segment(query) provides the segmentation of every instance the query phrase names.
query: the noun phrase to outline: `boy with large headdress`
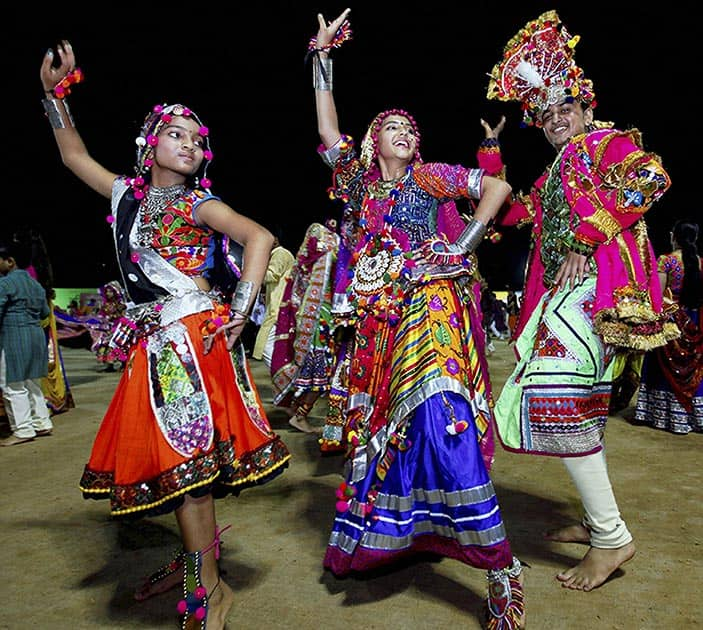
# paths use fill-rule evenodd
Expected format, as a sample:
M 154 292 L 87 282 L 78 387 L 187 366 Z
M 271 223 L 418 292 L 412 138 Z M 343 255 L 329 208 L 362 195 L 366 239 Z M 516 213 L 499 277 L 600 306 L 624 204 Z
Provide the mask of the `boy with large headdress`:
M 557 152 L 556 159 L 537 180 L 527 195 L 519 195 L 498 220 L 504 225 L 533 224 L 533 239 L 520 318 L 515 333 L 518 363 L 495 405 L 496 420 L 502 445 L 512 451 L 561 457 L 579 491 L 585 514 L 582 523 L 548 533 L 548 540 L 589 543 L 590 549 L 578 565 L 556 576 L 566 588 L 589 591 L 603 583 L 614 570 L 635 555 L 633 539 L 620 515 L 607 473 L 602 441 L 610 399 L 614 360 L 619 349 L 644 351 L 661 345 L 678 332 L 662 322 L 661 293 L 643 215 L 671 184 L 657 155 L 644 151 L 638 130 L 621 131 L 593 120 L 594 86 L 575 62 L 574 49 L 580 37 L 570 35 L 552 10 L 527 23 L 505 46 L 503 59 L 492 69 L 487 98 L 520 102 L 525 126 L 539 126 Z M 489 169 L 496 172 L 503 166 L 495 150 Z

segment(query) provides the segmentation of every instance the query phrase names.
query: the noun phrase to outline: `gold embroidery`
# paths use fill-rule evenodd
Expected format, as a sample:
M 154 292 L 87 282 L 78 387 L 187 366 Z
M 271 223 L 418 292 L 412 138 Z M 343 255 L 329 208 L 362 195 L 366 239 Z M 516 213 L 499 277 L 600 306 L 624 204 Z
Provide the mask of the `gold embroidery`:
M 629 284 L 632 285 L 636 284 L 635 273 L 633 262 L 629 249 L 621 232 L 616 238 L 616 241 L 618 245 L 619 253 L 621 259 L 626 267 L 627 271 Z
M 610 242 L 612 238 L 622 230 L 621 224 L 610 215 L 603 207 L 597 199 L 594 199 L 594 206 L 597 201 L 598 205 L 593 214 L 587 217 L 582 218 L 583 221 L 592 225 L 602 233 L 606 236 L 606 242 Z
M 521 192 L 516 195 L 516 201 L 524 206 L 528 214 L 528 218 L 522 219 L 518 222 L 516 227 L 522 227 L 529 224 L 533 222 L 536 214 L 534 204 L 530 196 Z

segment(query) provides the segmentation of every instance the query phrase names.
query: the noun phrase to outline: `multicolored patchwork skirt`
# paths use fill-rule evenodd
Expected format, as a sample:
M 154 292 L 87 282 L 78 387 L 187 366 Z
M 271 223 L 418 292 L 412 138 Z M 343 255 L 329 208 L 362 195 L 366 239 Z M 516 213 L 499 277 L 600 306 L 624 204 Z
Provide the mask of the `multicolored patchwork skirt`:
M 477 321 L 475 305 L 463 303 L 450 280 L 445 280 L 416 289 L 396 326 L 368 318 L 358 326 L 350 374 L 350 423 L 347 434 L 350 443 L 357 445 L 350 454 L 348 475 L 337 492 L 337 512 L 323 565 L 338 575 L 371 569 L 418 552 L 429 552 L 453 558 L 479 568 L 494 569 L 511 566 L 512 554 L 481 446 L 490 432 L 490 394 L 483 361 L 479 356 L 471 331 Z
M 614 361 L 614 349 L 603 343 L 593 328 L 593 309 L 595 278 L 590 277 L 573 289 L 554 289 L 544 296 L 531 316 L 516 343 L 519 360 L 498 398 L 494 411 L 499 437 L 506 450 L 556 456 L 577 456 L 598 452 L 602 447 L 601 438 L 608 417 Z
M 200 328 L 204 314 L 189 316 L 153 331 L 132 348 L 121 379 L 98 432 L 80 483 L 85 498 L 110 499 L 111 515 L 139 517 L 170 512 L 181 505 L 185 494 L 201 495 L 210 492 L 218 498 L 267 481 L 283 471 L 290 458 L 289 450 L 271 429 L 240 343 L 229 353 L 224 337 L 219 334 L 209 354 L 204 354 Z
M 685 434 L 694 431 L 703 433 L 703 308 L 697 309 L 679 309 L 676 313 L 676 322 L 682 334 L 680 338 L 669 342 L 666 346 L 658 348 L 646 354 L 642 371 L 642 376 L 636 402 L 635 421 L 678 434 Z

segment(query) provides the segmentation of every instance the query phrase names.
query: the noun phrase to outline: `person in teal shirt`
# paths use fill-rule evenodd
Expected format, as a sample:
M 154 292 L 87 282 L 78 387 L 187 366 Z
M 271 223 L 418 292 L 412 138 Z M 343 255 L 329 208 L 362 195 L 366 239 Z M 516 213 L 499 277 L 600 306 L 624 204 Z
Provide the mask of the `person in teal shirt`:
M 17 254 L 10 245 L 0 244 L 0 383 L 4 405 L 12 431 L 11 435 L 0 441 L 2 447 L 17 445 L 31 441 L 36 437 L 50 435 L 54 429 L 41 387 L 41 378 L 47 376 L 48 366 L 48 352 L 46 338 L 40 322 L 49 316 L 49 309 L 44 288 L 23 269 L 19 268 Z

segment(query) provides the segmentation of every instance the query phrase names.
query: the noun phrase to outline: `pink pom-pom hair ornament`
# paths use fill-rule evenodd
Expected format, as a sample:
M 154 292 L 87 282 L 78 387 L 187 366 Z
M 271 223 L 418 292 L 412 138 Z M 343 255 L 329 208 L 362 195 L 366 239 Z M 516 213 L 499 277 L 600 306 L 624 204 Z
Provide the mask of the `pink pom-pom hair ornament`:
M 488 100 L 516 101 L 522 104 L 524 126 L 534 125 L 541 128 L 541 115 L 549 106 L 567 101 L 577 100 L 593 108 L 596 104 L 592 80 L 585 78 L 583 71 L 574 61 L 574 49 L 579 40 L 580 36 L 571 36 L 561 22 L 556 12 L 552 10 L 544 13 L 524 26 L 504 47 L 503 58 L 491 71 L 487 95 Z
M 131 183 L 136 199 L 143 198 L 143 189 L 150 178 L 148 174 L 154 162 L 154 149 L 158 144 L 158 136 L 163 127 L 168 124 L 177 116 L 192 118 L 199 126 L 199 132 L 203 140 L 203 162 L 188 184 L 195 188 L 209 190 L 212 181 L 206 177 L 207 167 L 214 157 L 210 145 L 210 134 L 209 129 L 191 109 L 181 104 L 156 104 L 145 118 L 139 135 L 135 140 L 137 147 L 137 159 L 135 167 L 135 176 Z

